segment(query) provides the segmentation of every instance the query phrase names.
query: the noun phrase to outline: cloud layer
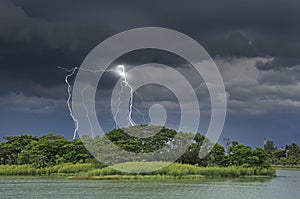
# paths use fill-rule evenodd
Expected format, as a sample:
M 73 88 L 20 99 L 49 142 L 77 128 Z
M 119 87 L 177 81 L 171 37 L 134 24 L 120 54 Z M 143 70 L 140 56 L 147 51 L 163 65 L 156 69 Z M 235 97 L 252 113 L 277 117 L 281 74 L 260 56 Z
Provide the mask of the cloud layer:
M 235 123 L 232 119 L 237 115 L 242 118 L 269 116 L 278 114 L 277 118 L 272 120 L 280 120 L 281 115 L 287 114 L 293 120 L 300 108 L 300 41 L 299 37 L 300 33 L 300 1 L 296 0 L 269 0 L 237 1 L 233 0 L 221 1 L 214 0 L 206 1 L 191 1 L 187 2 L 170 0 L 160 1 L 106 1 L 88 0 L 84 1 L 77 0 L 55 1 L 37 0 L 0 0 L 0 107 L 9 112 L 5 116 L 0 114 L 4 121 L 12 123 L 15 114 L 28 113 L 30 118 L 34 114 L 44 114 L 45 111 L 67 117 L 66 108 L 64 102 L 67 96 L 64 81 L 65 72 L 57 68 L 58 66 L 69 67 L 79 66 L 87 54 L 99 43 L 105 39 L 121 31 L 137 27 L 156 26 L 174 29 L 190 36 L 202 44 L 215 61 L 223 77 L 226 88 L 228 103 L 229 120 L 231 126 Z M 120 58 L 117 62 L 121 62 L 131 65 L 153 62 L 168 64 L 187 74 L 192 74 L 181 60 L 160 52 L 145 51 Z M 194 85 L 202 104 L 204 110 L 210 106 L 208 93 L 204 83 L 200 80 L 198 86 Z M 103 84 L 106 89 L 111 88 L 111 83 L 108 77 Z M 69 128 L 62 127 L 61 131 L 72 128 L 73 123 L 66 119 L 69 123 Z M 8 127 L 0 131 L 10 131 Z M 291 132 L 295 134 L 296 126 Z M 291 124 L 285 123 L 286 127 Z M 47 118 L 50 123 L 51 119 Z

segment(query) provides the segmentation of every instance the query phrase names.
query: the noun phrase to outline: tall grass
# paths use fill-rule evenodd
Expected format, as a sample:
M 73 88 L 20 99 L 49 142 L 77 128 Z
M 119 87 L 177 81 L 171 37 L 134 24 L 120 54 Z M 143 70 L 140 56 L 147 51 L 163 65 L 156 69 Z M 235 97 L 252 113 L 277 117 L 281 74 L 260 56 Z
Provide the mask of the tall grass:
M 80 163 L 75 164 L 69 163 L 66 163 L 58 165 L 51 167 L 43 168 L 39 168 L 37 169 L 30 165 L 0 165 L 0 175 L 54 175 L 73 174 L 77 174 L 81 172 L 87 172 L 87 171 L 92 169 L 93 168 L 93 164 L 89 163 Z
M 0 175 L 35 175 L 36 173 L 36 169 L 33 167 L 29 165 L 0 165 Z
M 149 173 L 144 173 L 142 169 L 135 169 L 143 165 L 144 170 L 150 171 L 153 168 L 162 167 L 160 166 L 166 163 L 158 162 L 146 162 L 142 163 L 141 162 L 137 163 L 126 163 L 113 166 L 116 168 L 122 168 L 126 167 L 126 171 L 135 171 L 134 174 L 145 175 L 158 175 L 177 176 L 181 177 L 191 175 L 201 175 L 207 177 L 234 177 L 257 176 L 275 176 L 275 169 L 257 168 L 259 167 L 253 168 L 247 168 L 234 166 L 226 167 L 201 167 L 194 165 L 175 163 L 173 163 L 167 166 Z M 95 176 L 116 175 L 128 175 L 128 173 L 124 172 L 108 167 L 100 169 L 95 169 L 87 172 L 87 176 Z
M 45 168 L 41 168 L 37 169 L 30 165 L 0 165 L 0 175 L 53 175 L 90 176 L 103 176 L 122 175 L 147 176 L 151 175 L 156 176 L 171 176 L 175 177 L 184 178 L 184 176 L 192 176 L 219 177 L 234 177 L 257 176 L 275 176 L 275 170 L 271 168 L 270 169 L 255 167 L 251 168 L 239 167 L 235 166 L 225 167 L 201 167 L 194 165 L 175 163 L 171 164 L 164 162 L 129 162 L 131 163 L 126 163 L 115 165 L 114 169 L 110 167 L 105 167 L 101 169 L 95 169 L 92 163 L 80 163 L 75 164 L 69 163 L 62 164 L 51 167 Z M 150 170 L 154 170 L 152 172 L 146 173 Z M 124 172 L 124 170 L 129 171 L 129 173 Z M 169 164 L 168 166 L 164 167 L 167 164 Z
M 53 169 L 57 171 L 57 173 L 73 173 L 86 172 L 91 169 L 93 168 L 93 164 L 89 163 L 81 164 L 74 164 L 69 163 L 65 164 L 59 165 L 53 167 Z

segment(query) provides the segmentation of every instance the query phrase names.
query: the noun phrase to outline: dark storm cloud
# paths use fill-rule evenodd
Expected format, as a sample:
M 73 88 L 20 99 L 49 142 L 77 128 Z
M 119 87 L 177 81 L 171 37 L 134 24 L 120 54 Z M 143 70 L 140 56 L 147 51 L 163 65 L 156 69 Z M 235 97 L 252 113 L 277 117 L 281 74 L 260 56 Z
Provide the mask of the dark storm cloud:
M 1 4 L 1 39 L 10 42 L 37 44 L 46 48 L 71 52 L 80 51 L 82 59 L 90 49 L 109 36 L 126 29 L 145 26 L 161 26 L 181 31 L 196 38 L 212 55 L 239 56 L 252 56 L 263 55 L 276 56 L 280 55 L 291 56 L 300 51 L 299 39 L 300 29 L 299 24 L 300 20 L 299 13 L 300 2 L 296 0 L 280 1 L 281 0 L 253 1 L 238 1 L 234 0 L 222 1 L 191 1 L 187 2 L 179 1 L 94 1 L 90 0 L 84 1 L 75 0 L 59 1 L 29 0 L 25 1 L 17 0 L 4 0 Z
M 292 126 L 290 130 L 293 134 L 299 129 L 297 125 L 291 126 L 288 120 L 297 121 L 299 117 L 300 99 L 300 89 L 298 85 L 300 80 L 300 25 L 300 0 L 204 0 L 193 0 L 189 1 L 169 0 L 153 1 L 147 0 L 51 0 L 0 0 L 0 90 L 1 126 L 0 133 L 6 131 L 22 132 L 26 130 L 36 132 L 36 125 L 40 132 L 52 131 L 57 132 L 72 132 L 73 124 L 68 114 L 65 102 L 66 94 L 66 88 L 64 83 L 65 71 L 59 70 L 58 66 L 70 68 L 79 66 L 88 53 L 103 40 L 122 31 L 134 28 L 152 26 L 169 28 L 179 31 L 192 37 L 200 43 L 216 61 L 224 79 L 228 98 L 229 126 L 243 125 L 238 131 L 247 133 L 251 137 L 254 130 L 246 126 L 252 126 L 259 133 L 263 128 L 266 132 L 271 130 L 273 135 Z M 184 65 L 180 60 L 166 54 L 149 52 L 144 51 L 116 61 L 120 61 L 130 64 L 141 64 L 145 62 L 155 62 Z M 274 118 L 258 115 L 271 112 L 278 109 L 277 115 L 271 114 Z M 103 86 L 109 88 L 111 84 L 111 77 L 107 77 L 110 81 L 103 80 Z M 201 96 L 204 109 L 209 100 Z M 260 118 L 266 119 L 269 124 L 264 126 Z M 282 114 L 284 109 L 286 114 L 285 121 L 281 120 Z M 248 122 L 247 117 L 253 117 L 253 121 Z M 294 116 L 290 114 L 292 110 L 296 112 Z M 199 86 L 198 91 L 206 90 Z M 42 114 L 50 112 L 47 117 Z M 205 92 L 203 96 L 210 97 Z M 99 99 L 98 104 L 104 103 Z M 259 138 L 252 136 L 254 140 Z M 248 116 L 243 117 L 241 113 Z
M 80 65 L 85 57 L 93 47 L 108 37 L 121 31 L 137 27 L 152 26 L 158 26 L 175 29 L 191 36 L 202 44 L 213 57 L 217 55 L 224 57 L 275 57 L 271 62 L 258 62 L 257 67 L 262 70 L 288 67 L 300 64 L 299 51 L 300 53 L 300 16 L 299 12 L 300 4 L 299 0 L 288 0 L 283 2 L 279 0 L 251 1 L 241 0 L 213 1 L 176 1 L 172 0 L 156 1 L 129 1 L 69 0 L 61 1 L 55 0 L 51 1 L 41 0 L 1 0 L 0 5 L 0 65 L 1 69 L 0 80 L 0 95 L 9 95 L 13 93 L 22 93 L 27 96 L 41 96 L 53 98 L 66 95 L 57 95 L 64 92 L 64 80 L 65 73 L 56 67 L 61 66 L 69 68 Z M 132 64 L 154 61 L 170 64 L 179 60 L 169 56 L 152 53 L 137 53 L 136 55 L 128 56 L 127 61 Z M 288 75 L 274 74 L 261 74 L 257 80 L 262 84 L 296 84 L 299 78 L 295 77 L 288 79 Z M 241 97 L 235 94 L 236 99 Z M 110 83 L 106 82 L 108 88 Z
M 256 68 L 260 70 L 261 71 L 258 80 L 261 84 L 280 85 L 297 85 L 300 80 L 300 57 L 275 57 L 270 60 L 266 62 L 264 62 L 258 61 L 256 64 Z
M 279 70 L 283 68 L 294 68 L 298 66 L 300 66 L 300 54 L 299 57 L 276 57 L 273 59 L 265 63 L 259 62 L 256 65 L 258 69 L 263 70 Z M 298 52 L 300 52 L 299 50 Z
M 85 1 L 75 0 L 57 1 L 35 0 L 1 0 L 0 5 L 0 45 L 1 83 L 13 88 L 2 89 L 2 93 L 14 90 L 22 92 L 33 90 L 31 85 L 38 84 L 46 88 L 62 85 L 65 73 L 57 69 L 58 66 L 72 67 L 78 66 L 93 47 L 106 38 L 121 31 L 132 28 L 147 26 L 160 26 L 175 29 L 191 36 L 200 42 L 212 56 L 219 55 L 225 57 L 268 57 L 276 57 L 273 61 L 256 64 L 259 69 L 273 69 L 288 66 L 293 66 L 300 63 L 300 59 L 297 52 L 300 52 L 299 36 L 300 32 L 300 16 L 299 12 L 300 2 L 296 0 L 281 1 L 277 0 L 258 1 L 237 1 L 233 0 L 223 1 L 191 1 L 187 2 L 179 1 L 108 1 L 89 0 Z M 158 57 L 154 59 L 164 61 L 165 56 Z M 150 57 L 144 56 L 144 60 L 148 61 Z M 133 56 L 131 60 L 135 60 L 137 56 Z M 264 82 L 263 77 L 260 82 Z

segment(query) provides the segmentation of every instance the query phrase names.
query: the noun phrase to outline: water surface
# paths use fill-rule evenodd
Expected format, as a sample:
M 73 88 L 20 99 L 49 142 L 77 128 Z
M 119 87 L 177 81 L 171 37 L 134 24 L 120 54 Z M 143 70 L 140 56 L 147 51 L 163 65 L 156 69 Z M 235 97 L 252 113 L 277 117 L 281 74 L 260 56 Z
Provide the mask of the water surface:
M 0 199 L 23 199 L 42 198 L 65 199 L 70 198 L 74 199 L 99 198 L 163 198 L 169 199 L 180 198 L 187 198 L 192 199 L 197 198 L 205 198 L 214 199 L 218 198 L 227 199 L 252 198 L 259 199 L 263 198 L 266 199 L 295 199 L 300 198 L 300 171 L 294 170 L 277 170 L 277 178 L 267 179 L 214 179 L 175 181 L 108 181 L 86 180 L 70 180 L 63 178 L 20 177 L 0 177 Z

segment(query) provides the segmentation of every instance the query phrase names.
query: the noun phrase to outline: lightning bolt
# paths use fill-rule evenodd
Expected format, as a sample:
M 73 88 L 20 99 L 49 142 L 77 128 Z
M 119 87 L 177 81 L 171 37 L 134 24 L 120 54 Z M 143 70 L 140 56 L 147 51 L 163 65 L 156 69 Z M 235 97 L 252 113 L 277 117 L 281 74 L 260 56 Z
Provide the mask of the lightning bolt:
M 78 70 L 78 67 L 74 67 L 74 68 L 69 70 L 65 68 L 61 67 L 57 67 L 60 69 L 64 70 L 70 74 L 67 74 L 65 78 L 65 82 L 67 85 L 67 90 L 68 94 L 67 103 L 68 109 L 71 117 L 74 122 L 75 128 L 73 134 L 73 139 L 77 138 L 76 137 L 77 132 L 79 127 L 79 123 L 77 119 L 76 119 L 74 115 L 71 107 L 70 102 L 72 96 L 71 91 L 71 86 L 69 82 L 69 78 L 75 74 L 76 70 Z
M 134 126 L 135 125 L 136 125 L 133 120 L 132 118 L 133 104 L 133 95 L 134 91 L 131 85 L 128 83 L 125 71 L 125 67 L 123 65 L 119 65 L 118 67 L 119 71 L 118 71 L 120 76 L 124 79 L 123 80 L 121 83 L 121 92 L 119 93 L 123 92 L 123 88 L 126 87 L 128 87 L 130 90 L 130 98 L 129 107 L 128 122 L 129 120 L 128 125 Z M 118 114 L 119 108 L 118 107 L 116 114 L 117 116 Z M 119 103 L 121 99 L 120 98 L 121 94 L 119 94 Z
M 58 67 L 58 68 L 63 70 L 69 73 L 69 74 L 66 75 L 65 79 L 64 79 L 67 86 L 67 91 L 68 95 L 67 100 L 67 105 L 70 115 L 70 116 L 74 122 L 75 128 L 73 134 L 73 139 L 75 139 L 79 128 L 79 123 L 78 119 L 74 116 L 73 111 L 71 107 L 71 103 L 70 103 L 72 96 L 72 87 L 69 81 L 69 78 L 73 76 L 76 72 L 76 71 L 81 70 L 86 72 L 99 73 L 115 71 L 113 69 L 105 70 L 95 70 L 85 69 L 77 67 L 75 67 L 72 69 L 67 69 L 63 67 Z M 88 115 L 88 110 L 86 110 L 86 107 L 84 103 L 82 104 L 87 112 L 87 117 L 90 123 L 90 121 Z M 86 88 L 82 91 L 81 95 L 83 96 L 83 92 L 88 88 Z
M 115 69 L 101 70 L 94 70 L 84 69 L 77 67 L 72 68 L 74 69 L 67 69 L 63 67 L 58 67 L 58 68 L 70 73 L 66 75 L 65 79 L 64 79 L 67 86 L 67 91 L 68 95 L 67 100 L 67 104 L 70 115 L 70 116 L 74 122 L 75 128 L 73 134 L 73 139 L 75 139 L 79 128 L 79 123 L 78 119 L 74 116 L 71 105 L 72 91 L 72 87 L 69 81 L 69 79 L 77 72 L 75 71 L 81 70 L 87 72 L 98 73 L 109 72 L 118 72 L 118 73 L 123 79 L 120 84 L 121 88 L 119 95 L 118 101 L 115 103 L 117 103 L 117 107 L 115 117 L 115 122 L 117 116 L 119 112 L 119 108 L 121 103 L 121 96 L 123 92 L 125 87 L 129 87 L 130 98 L 129 105 L 128 122 L 128 126 L 134 126 L 136 125 L 132 118 L 132 114 L 133 110 L 135 110 L 140 114 L 142 115 L 144 121 L 145 121 L 145 117 L 144 117 L 143 113 L 133 106 L 133 94 L 135 93 L 143 100 L 142 96 L 136 92 L 134 92 L 133 87 L 128 83 L 124 65 L 118 65 L 117 67 L 117 71 Z M 89 122 L 91 126 L 91 123 L 89 119 L 88 111 L 85 104 L 84 103 L 84 99 L 83 101 L 83 105 L 86 111 L 86 115 L 89 121 Z M 82 100 L 84 95 L 83 96 L 84 91 L 88 88 L 86 88 L 81 92 Z

